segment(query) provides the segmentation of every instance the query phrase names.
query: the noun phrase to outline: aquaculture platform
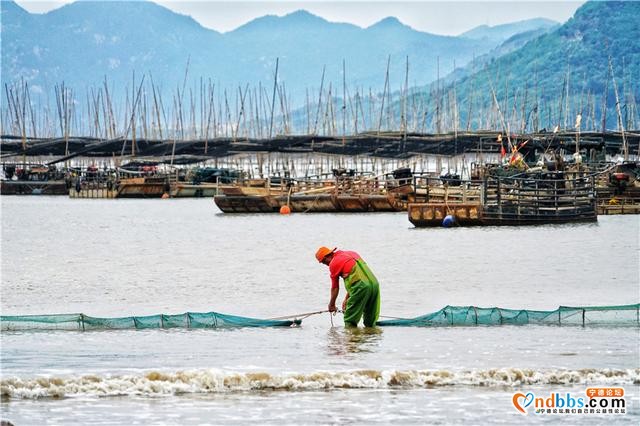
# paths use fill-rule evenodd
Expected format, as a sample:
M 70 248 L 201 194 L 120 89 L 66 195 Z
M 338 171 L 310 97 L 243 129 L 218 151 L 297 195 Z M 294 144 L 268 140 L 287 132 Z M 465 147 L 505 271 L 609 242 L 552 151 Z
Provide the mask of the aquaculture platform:
M 416 201 L 408 205 L 408 220 L 416 227 L 459 226 L 529 225 L 553 223 L 588 222 L 597 221 L 595 180 L 593 176 L 567 176 L 559 177 L 547 173 L 540 175 L 509 177 L 488 176 L 481 183 L 466 181 L 454 188 L 444 185 L 435 195 L 433 188 L 435 184 L 428 178 L 416 178 Z

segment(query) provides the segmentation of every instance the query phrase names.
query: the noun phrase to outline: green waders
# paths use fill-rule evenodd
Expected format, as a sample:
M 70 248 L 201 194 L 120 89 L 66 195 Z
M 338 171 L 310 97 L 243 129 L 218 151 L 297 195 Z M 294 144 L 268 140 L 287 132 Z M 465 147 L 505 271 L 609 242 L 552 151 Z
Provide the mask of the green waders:
M 350 326 L 357 326 L 360 320 L 364 315 L 364 325 L 367 327 L 373 327 L 378 319 L 380 310 L 380 293 L 378 281 L 364 261 L 357 260 L 350 274 L 344 279 L 346 289 L 349 295 L 344 316 L 345 325 Z

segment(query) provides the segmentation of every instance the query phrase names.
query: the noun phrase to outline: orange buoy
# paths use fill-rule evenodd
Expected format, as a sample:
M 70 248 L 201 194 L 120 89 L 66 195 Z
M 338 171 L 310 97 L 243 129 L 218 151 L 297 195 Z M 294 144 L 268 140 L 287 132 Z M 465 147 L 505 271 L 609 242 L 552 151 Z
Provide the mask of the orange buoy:
M 291 210 L 289 206 L 287 205 L 282 205 L 280 209 L 280 214 L 285 215 L 289 215 L 291 212 Z
M 165 192 L 165 194 L 164 192 L 161 198 L 163 199 L 167 199 L 171 197 L 170 196 L 169 194 Z

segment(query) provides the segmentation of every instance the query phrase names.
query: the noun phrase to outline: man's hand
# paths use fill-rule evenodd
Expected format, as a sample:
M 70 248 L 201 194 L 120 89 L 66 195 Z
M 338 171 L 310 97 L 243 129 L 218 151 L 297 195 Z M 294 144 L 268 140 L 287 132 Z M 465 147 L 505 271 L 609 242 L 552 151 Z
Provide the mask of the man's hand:
M 337 307 L 336 307 L 335 303 L 330 303 L 328 306 L 328 310 L 329 312 L 333 312 L 337 311 Z

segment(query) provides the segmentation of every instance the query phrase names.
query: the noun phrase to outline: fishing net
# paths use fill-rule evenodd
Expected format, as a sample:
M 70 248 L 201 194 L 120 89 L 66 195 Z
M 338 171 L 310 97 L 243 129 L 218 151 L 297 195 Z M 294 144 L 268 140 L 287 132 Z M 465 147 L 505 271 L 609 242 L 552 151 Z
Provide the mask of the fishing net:
M 4 331 L 13 330 L 81 330 L 136 329 L 166 329 L 173 328 L 208 329 L 242 327 L 274 327 L 281 326 L 286 327 L 300 324 L 301 320 L 267 320 L 222 314 L 214 312 L 202 313 L 187 312 L 182 314 L 172 315 L 161 314 L 146 316 L 134 316 L 115 318 L 104 318 L 92 317 L 82 314 L 25 315 L 21 316 L 0 316 L 0 329 Z
M 504 309 L 505 308 L 483 308 L 472 306 L 448 306 L 438 311 L 414 318 L 385 320 L 376 323 L 380 326 L 456 326 L 479 325 L 503 325 L 508 324 L 517 325 L 536 324 L 559 325 L 625 325 L 640 326 L 640 303 L 630 305 L 579 307 L 570 307 L 562 306 L 555 310 L 549 311 Z

